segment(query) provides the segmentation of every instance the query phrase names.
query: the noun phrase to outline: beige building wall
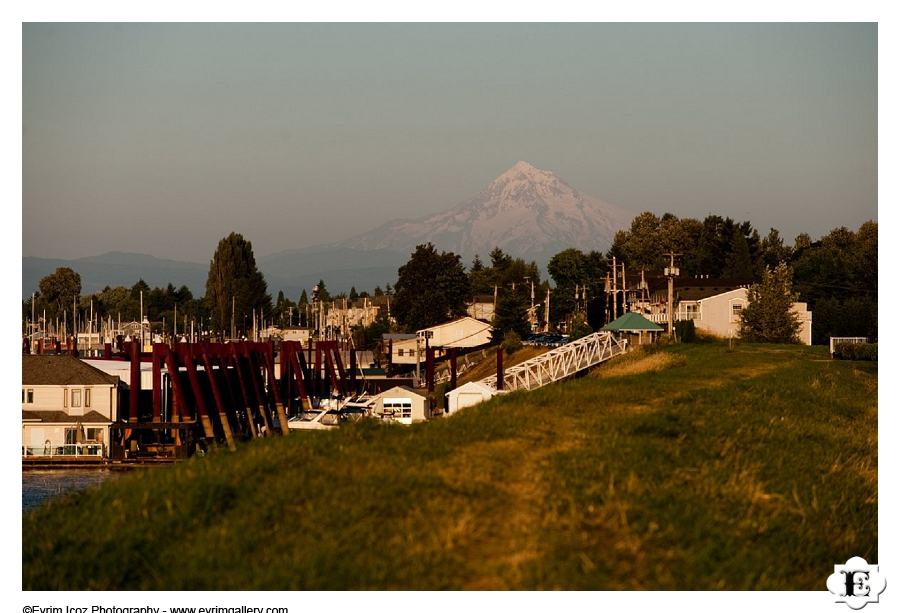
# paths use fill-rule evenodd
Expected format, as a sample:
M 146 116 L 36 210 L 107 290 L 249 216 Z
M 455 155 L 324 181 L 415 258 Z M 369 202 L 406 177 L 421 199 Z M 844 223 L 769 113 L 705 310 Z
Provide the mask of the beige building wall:
M 409 424 L 426 420 L 426 398 L 416 393 L 398 386 L 385 391 L 378 395 L 373 406 L 373 412 L 376 416 L 405 424 Z
M 35 412 L 48 411 L 62 411 L 71 416 L 71 423 L 44 423 L 29 421 L 22 421 L 22 447 L 28 449 L 28 455 L 57 454 L 66 444 L 66 431 L 81 424 L 84 444 L 96 443 L 102 446 L 100 453 L 107 454 L 110 437 L 108 424 L 90 424 L 82 422 L 82 416 L 93 411 L 102 415 L 110 421 L 116 421 L 118 398 L 116 386 L 110 385 L 70 386 L 22 385 L 22 410 Z
M 697 329 L 713 335 L 725 338 L 738 338 L 740 333 L 741 311 L 747 304 L 748 288 L 739 288 L 734 290 L 699 300 L 699 314 L 694 321 Z M 793 303 L 792 310 L 800 317 L 801 325 L 798 335 L 801 343 L 811 345 L 812 312 L 808 311 L 806 303 Z
M 64 411 L 74 417 L 80 416 L 95 410 L 113 422 L 117 414 L 117 396 L 115 386 L 109 385 L 77 386 L 50 386 L 22 385 L 23 395 L 22 410 L 33 411 L 49 410 L 54 411 Z M 73 396 L 74 396 L 79 406 L 73 406 Z M 32 402 L 28 402 L 30 389 L 31 393 Z M 85 402 L 89 394 L 89 405 Z
M 496 392 L 479 382 L 469 382 L 451 391 L 446 394 L 446 400 L 447 414 L 451 415 L 462 409 L 474 406 L 490 399 Z
M 445 348 L 449 347 L 468 348 L 481 346 L 490 342 L 492 328 L 489 324 L 470 317 L 466 317 L 447 323 L 417 331 L 419 339 L 419 362 L 425 362 L 426 336 L 429 346 Z M 395 364 L 416 364 L 416 339 L 393 340 L 391 361 Z
M 470 304 L 467 308 L 467 312 L 470 317 L 488 322 L 492 321 L 494 314 L 494 306 L 493 302 L 477 302 Z

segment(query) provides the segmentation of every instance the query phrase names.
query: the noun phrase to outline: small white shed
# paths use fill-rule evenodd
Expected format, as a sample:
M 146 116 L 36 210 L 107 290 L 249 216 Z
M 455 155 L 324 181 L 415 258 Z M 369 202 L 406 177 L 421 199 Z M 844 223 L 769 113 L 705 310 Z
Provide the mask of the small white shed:
M 404 424 L 412 424 L 412 423 L 426 420 L 426 409 L 427 397 L 409 387 L 403 386 L 396 386 L 381 393 L 374 398 L 373 411 L 374 415 L 382 419 L 394 421 Z
M 484 384 L 479 382 L 469 382 L 451 391 L 446 394 L 446 412 L 451 415 L 461 409 L 476 405 L 489 399 L 498 393 L 495 390 Z

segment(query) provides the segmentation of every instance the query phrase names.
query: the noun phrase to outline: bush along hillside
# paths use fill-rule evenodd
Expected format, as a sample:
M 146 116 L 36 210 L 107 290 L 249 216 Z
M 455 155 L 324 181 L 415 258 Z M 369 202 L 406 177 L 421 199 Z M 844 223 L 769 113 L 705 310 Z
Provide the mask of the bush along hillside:
M 675 345 L 610 361 L 590 375 L 526 393 L 512 393 L 449 417 L 409 427 L 364 422 L 334 431 L 299 433 L 245 444 L 235 452 L 219 451 L 168 468 L 135 472 L 79 494 L 64 497 L 23 516 L 23 585 L 25 589 L 446 589 L 714 589 L 821 590 L 830 565 L 857 555 L 877 561 L 877 362 L 829 360 L 825 349 L 794 345 L 706 344 Z
M 868 343 L 839 343 L 835 345 L 833 357 L 837 359 L 852 360 L 877 361 L 877 353 L 878 347 L 877 343 L 872 344 Z

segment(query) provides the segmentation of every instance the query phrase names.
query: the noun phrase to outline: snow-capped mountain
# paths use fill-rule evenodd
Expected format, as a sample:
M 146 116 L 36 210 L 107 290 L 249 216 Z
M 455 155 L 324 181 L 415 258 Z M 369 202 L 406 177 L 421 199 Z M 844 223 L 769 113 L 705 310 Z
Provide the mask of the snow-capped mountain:
M 497 246 L 514 256 L 545 263 L 553 254 L 570 247 L 586 250 L 607 250 L 616 231 L 627 226 L 632 217 L 630 213 L 579 192 L 552 172 L 539 169 L 524 161 L 520 161 L 493 181 L 478 195 L 450 209 L 417 219 L 392 221 L 340 244 L 358 249 L 382 249 L 410 253 L 419 243 L 432 242 L 437 248 L 460 253 L 467 265 L 476 252 L 485 262 L 490 251 Z

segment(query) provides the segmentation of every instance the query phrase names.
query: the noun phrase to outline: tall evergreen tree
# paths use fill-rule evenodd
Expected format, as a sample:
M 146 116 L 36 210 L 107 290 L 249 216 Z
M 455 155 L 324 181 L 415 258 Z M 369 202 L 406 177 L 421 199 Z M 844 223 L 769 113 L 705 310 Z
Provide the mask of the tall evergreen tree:
M 490 256 L 493 269 L 501 270 L 507 267 L 512 261 L 512 257 L 504 252 L 500 247 L 496 247 L 491 251 Z
M 267 284 L 262 274 L 257 268 L 251 243 L 238 234 L 233 232 L 220 241 L 211 261 L 206 288 L 206 299 L 211 309 L 212 326 L 219 331 L 230 331 L 232 320 L 232 304 L 234 304 L 234 324 L 237 329 L 243 329 L 245 318 L 251 318 L 253 313 L 262 309 L 265 316 L 271 316 L 271 298 L 267 291 Z
M 527 317 L 529 305 L 529 299 L 523 287 L 519 286 L 516 290 L 506 287 L 499 294 L 493 320 L 492 341 L 500 343 L 508 332 L 514 332 L 522 339 L 531 332 Z
M 312 298 L 316 301 L 323 302 L 329 302 L 331 299 L 331 295 L 328 290 L 323 279 L 320 279 L 316 286 L 317 290 L 316 294 Z
M 750 279 L 754 278 L 754 267 L 748 242 L 743 231 L 740 226 L 735 225 L 732 232 L 732 238 L 729 251 L 725 261 L 725 265 L 723 269 L 723 274 L 726 278 L 735 279 Z
M 792 312 L 792 306 L 798 297 L 793 291 L 791 282 L 792 272 L 787 264 L 782 262 L 773 269 L 766 268 L 761 283 L 755 284 L 748 290 L 748 304 L 741 312 L 741 338 L 751 342 L 792 343 L 798 341 L 798 334 L 801 324 L 798 314 Z

